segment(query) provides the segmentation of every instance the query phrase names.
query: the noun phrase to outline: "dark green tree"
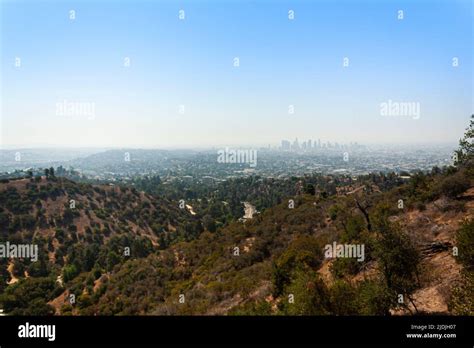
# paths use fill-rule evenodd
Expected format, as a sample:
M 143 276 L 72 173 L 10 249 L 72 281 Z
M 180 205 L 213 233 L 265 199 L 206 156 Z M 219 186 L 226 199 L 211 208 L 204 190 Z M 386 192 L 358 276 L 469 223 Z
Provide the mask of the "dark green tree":
M 459 142 L 459 148 L 456 152 L 457 156 L 457 164 L 464 165 L 471 162 L 474 157 L 474 114 L 471 115 L 470 124 L 466 129 L 464 136 Z
M 376 244 L 375 254 L 380 263 L 383 276 L 387 287 L 392 293 L 394 299 L 401 295 L 410 301 L 417 312 L 417 309 L 412 297 L 413 292 L 419 287 L 418 268 L 420 257 L 418 251 L 406 233 L 402 232 L 398 226 L 388 222 L 383 219 L 377 219 L 376 227 L 380 234 Z M 405 302 L 404 307 L 408 308 Z

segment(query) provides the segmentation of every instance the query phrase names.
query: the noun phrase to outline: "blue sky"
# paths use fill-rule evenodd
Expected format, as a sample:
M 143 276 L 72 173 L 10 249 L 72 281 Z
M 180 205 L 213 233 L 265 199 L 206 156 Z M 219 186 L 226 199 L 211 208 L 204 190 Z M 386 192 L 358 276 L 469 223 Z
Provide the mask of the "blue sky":
M 17 1 L 1 0 L 1 78 L 2 98 L 1 133 L 3 146 L 51 146 L 184 147 L 218 145 L 246 145 L 277 144 L 281 139 L 308 138 L 343 142 L 356 141 L 363 143 L 431 143 L 456 142 L 463 132 L 473 108 L 473 1 L 364 1 L 42 1 Z M 385 117 L 380 114 L 380 104 L 387 101 L 420 103 L 420 117 L 400 116 Z M 58 114 L 56 104 L 64 102 L 95 106 L 93 118 L 75 110 L 71 116 Z M 288 10 L 294 10 L 295 20 L 288 20 Z M 179 10 L 185 10 L 185 20 L 179 20 Z M 398 10 L 403 10 L 404 20 L 397 19 Z M 343 57 L 349 58 L 349 67 L 343 67 Z M 458 58 L 459 66 L 452 67 L 453 56 Z M 21 58 L 21 67 L 14 66 L 16 57 Z M 235 56 L 239 58 L 240 67 L 233 66 Z M 288 114 L 289 105 L 294 105 L 294 114 Z M 69 19 L 71 9 L 75 11 L 75 20 Z M 123 66 L 127 56 L 130 60 L 130 67 Z M 180 105 L 184 105 L 184 113 L 179 113 Z

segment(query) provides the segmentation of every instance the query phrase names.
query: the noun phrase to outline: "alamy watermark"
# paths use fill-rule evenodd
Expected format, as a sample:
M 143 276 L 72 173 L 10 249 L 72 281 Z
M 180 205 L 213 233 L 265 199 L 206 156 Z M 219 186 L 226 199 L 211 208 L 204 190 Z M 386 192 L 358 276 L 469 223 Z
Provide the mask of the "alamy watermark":
M 380 116 L 391 116 L 395 117 L 399 116 L 404 117 L 410 117 L 415 120 L 420 118 L 420 102 L 399 102 L 393 101 L 390 99 L 386 102 L 380 103 Z
M 325 251 L 325 258 L 357 258 L 357 261 L 362 262 L 365 260 L 365 244 L 337 244 L 335 241 L 331 244 L 327 244 L 324 249 Z
M 69 101 L 65 99 L 59 102 L 56 102 L 56 116 L 81 117 L 86 117 L 90 120 L 93 120 L 95 117 L 95 102 L 89 102 Z
M 44 324 L 46 325 L 31 324 L 27 322 L 23 325 L 19 325 L 18 330 L 18 338 L 46 338 L 50 341 L 55 341 L 55 336 L 56 328 L 54 324 Z
M 31 261 L 36 262 L 38 259 L 38 245 L 34 244 L 11 244 L 8 240 L 5 244 L 0 244 L 0 258 L 18 258 L 31 259 Z
M 224 148 L 226 149 L 222 149 L 217 152 L 218 156 L 217 161 L 219 163 L 248 163 L 252 167 L 256 167 L 257 163 L 257 150 L 253 149 L 231 149 L 228 147 Z

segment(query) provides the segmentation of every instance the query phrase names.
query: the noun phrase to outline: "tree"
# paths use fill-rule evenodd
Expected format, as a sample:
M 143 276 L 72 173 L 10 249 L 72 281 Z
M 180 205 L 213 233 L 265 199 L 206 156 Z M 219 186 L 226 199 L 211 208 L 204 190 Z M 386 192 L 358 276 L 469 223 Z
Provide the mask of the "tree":
M 357 302 L 355 301 L 357 293 L 357 288 L 353 287 L 350 283 L 340 280 L 336 280 L 329 290 L 330 296 L 331 306 L 331 310 L 332 314 L 339 315 L 355 315 L 359 314 L 359 310 L 357 307 Z
M 165 237 L 166 237 L 164 232 L 161 232 L 159 236 L 159 249 L 162 250 L 166 249 L 168 246 L 168 242 Z
M 273 266 L 273 274 L 274 294 L 277 296 L 283 293 L 284 289 L 291 281 L 293 273 L 300 269 L 313 269 L 319 267 L 323 259 L 323 243 L 319 240 L 310 236 L 300 236 L 291 243 L 288 248 L 275 262 Z
M 35 262 L 32 262 L 28 267 L 28 272 L 29 276 L 34 277 L 44 277 L 48 275 L 49 273 L 49 262 L 48 258 L 43 256 L 44 257 L 40 257 L 40 259 Z
M 70 265 L 66 265 L 63 270 L 63 278 L 64 282 L 68 282 L 68 281 L 73 279 L 79 272 L 77 268 L 74 264 L 68 264 Z
M 474 219 L 469 221 L 465 221 L 461 226 L 457 233 L 456 238 L 456 246 L 458 247 L 459 259 L 467 270 L 474 272 Z
M 452 292 L 452 296 L 449 303 L 449 308 L 454 314 L 459 315 L 474 315 L 474 272 L 463 270 L 461 273 L 461 280 L 459 284 L 453 288 Z
M 44 171 L 45 177 L 48 178 L 49 178 L 50 172 L 51 171 L 47 168 L 45 168 Z
M 459 142 L 459 148 L 456 152 L 458 158 L 456 164 L 464 165 L 473 160 L 474 156 L 474 113 L 471 117 L 470 124 L 467 128 L 463 138 Z
M 380 263 L 384 279 L 387 287 L 392 293 L 394 298 L 401 295 L 407 298 L 412 304 L 417 312 L 417 309 L 411 295 L 419 286 L 418 275 L 418 267 L 420 260 L 420 255 L 407 234 L 401 231 L 399 227 L 382 218 L 377 220 L 376 227 L 380 233 L 380 237 L 376 244 L 376 248 L 375 253 Z
M 107 270 L 112 270 L 114 266 L 120 262 L 120 258 L 118 254 L 116 252 L 112 251 L 110 251 L 107 256 Z
M 463 193 L 471 187 L 470 179 L 466 175 L 465 171 L 461 169 L 461 170 L 452 175 L 449 176 L 443 179 L 440 184 L 440 192 L 444 195 L 451 198 L 455 198 L 459 195 Z
M 215 232 L 216 230 L 216 225 L 214 219 L 208 214 L 203 217 L 203 222 L 204 228 L 211 232 Z
M 36 277 L 28 277 L 30 278 L 23 279 L 12 285 L 7 287 L 3 294 L 0 295 L 0 307 L 2 307 L 6 313 L 13 315 L 50 315 L 54 314 L 54 308 L 48 305 L 47 302 L 58 296 L 64 290 L 58 287 L 57 287 L 54 278 L 50 277 L 34 278 Z
M 387 288 L 386 283 L 381 279 L 375 279 L 371 280 L 367 279 L 360 282 L 357 287 L 357 305 L 360 315 L 390 315 L 390 308 L 396 304 L 396 297 L 393 296 L 393 292 Z
M 316 191 L 314 185 L 310 183 L 308 183 L 307 185 L 306 183 L 305 189 L 305 193 L 308 194 L 309 194 L 314 196 Z
M 330 294 L 324 282 L 316 272 L 310 269 L 303 270 L 299 269 L 293 276 L 292 282 L 288 287 L 285 295 L 283 298 L 280 306 L 284 314 L 289 315 L 326 315 L 330 314 Z
M 456 245 L 458 248 L 458 254 L 457 261 L 459 262 L 464 266 L 461 273 L 461 280 L 459 284 L 453 288 L 452 295 L 449 306 L 452 312 L 459 315 L 474 315 L 474 220 L 465 221 L 461 226 L 456 235 Z
M 358 208 L 364 216 L 367 225 L 367 229 L 370 233 L 372 230 L 372 226 L 369 213 L 368 210 L 370 208 L 370 204 L 368 203 L 364 204 L 364 205 L 356 198 L 354 198 L 356 204 Z
M 228 315 L 245 316 L 272 315 L 273 313 L 272 308 L 270 303 L 263 300 L 257 302 L 251 301 L 253 302 L 247 302 L 231 309 Z

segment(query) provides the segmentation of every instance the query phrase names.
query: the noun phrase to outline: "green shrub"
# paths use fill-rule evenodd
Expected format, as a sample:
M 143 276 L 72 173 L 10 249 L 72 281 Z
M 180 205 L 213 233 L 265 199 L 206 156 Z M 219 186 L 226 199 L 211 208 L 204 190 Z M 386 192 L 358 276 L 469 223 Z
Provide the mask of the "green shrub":
M 455 198 L 464 192 L 471 187 L 470 179 L 467 177 L 463 171 L 459 171 L 453 175 L 447 177 L 442 180 L 439 187 L 440 193 L 450 198 Z
M 465 221 L 457 232 L 456 237 L 456 245 L 458 248 L 458 258 L 461 263 L 469 270 L 474 270 L 474 219 L 469 221 Z

